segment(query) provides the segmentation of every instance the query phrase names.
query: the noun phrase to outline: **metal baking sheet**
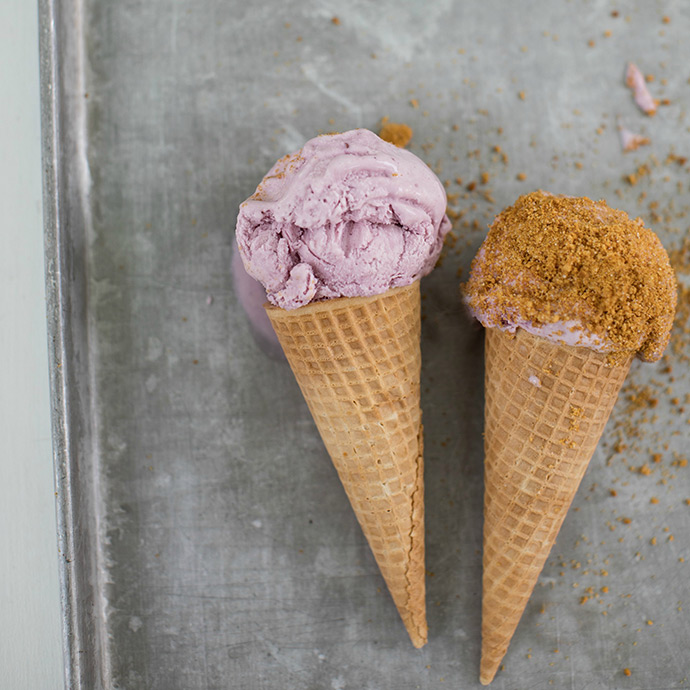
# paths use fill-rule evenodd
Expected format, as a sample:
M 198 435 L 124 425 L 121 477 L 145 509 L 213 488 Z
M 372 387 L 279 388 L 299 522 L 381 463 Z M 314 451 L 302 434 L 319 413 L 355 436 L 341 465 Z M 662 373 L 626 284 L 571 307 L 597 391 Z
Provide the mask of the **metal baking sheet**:
M 67 685 L 71 688 L 182 689 L 326 688 L 331 689 L 477 687 L 480 635 L 483 386 L 481 332 L 463 319 L 457 289 L 494 213 L 534 188 L 604 199 L 651 224 L 669 249 L 680 249 L 688 228 L 688 79 L 690 15 L 684 2 L 406 2 L 243 2 L 223 0 L 40 0 L 46 203 L 46 255 Z M 409 642 L 287 365 L 258 346 L 236 296 L 231 273 L 235 211 L 273 161 L 319 132 L 378 126 L 383 116 L 414 128 L 413 149 L 447 181 L 456 237 L 438 268 L 423 283 L 423 403 L 426 438 L 426 500 L 429 644 L 417 652 Z M 686 338 L 682 319 L 667 358 L 655 365 L 636 364 L 494 683 L 494 688 L 690 688 L 690 506 L 690 469 L 685 464 L 689 415 Z M 662 103 L 654 119 L 640 113 L 624 83 L 624 68 L 631 59 L 650 77 L 649 88 Z M 625 155 L 620 148 L 618 125 L 650 138 L 650 144 Z

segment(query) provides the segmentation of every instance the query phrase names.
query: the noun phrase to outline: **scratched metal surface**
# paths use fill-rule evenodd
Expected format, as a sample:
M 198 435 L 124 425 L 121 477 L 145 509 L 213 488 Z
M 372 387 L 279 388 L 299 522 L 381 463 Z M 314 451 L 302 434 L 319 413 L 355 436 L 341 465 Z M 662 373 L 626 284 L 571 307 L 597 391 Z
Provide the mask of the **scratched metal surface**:
M 464 274 L 493 214 L 531 188 L 603 198 L 653 224 L 668 248 L 678 247 L 687 228 L 688 166 L 666 156 L 690 153 L 688 63 L 689 8 L 679 2 L 451 2 L 274 2 L 127 0 L 42 1 L 42 61 L 47 183 L 47 264 L 68 683 L 71 687 L 144 689 L 309 688 L 348 689 L 478 687 L 481 571 L 482 451 L 482 334 L 463 319 L 457 294 L 459 268 Z M 258 347 L 234 291 L 231 273 L 235 211 L 274 160 L 319 132 L 378 126 L 383 115 L 414 127 L 412 147 L 448 181 L 458 240 L 424 285 L 423 402 L 425 424 L 429 643 L 421 652 L 412 649 L 288 368 Z M 690 469 L 684 467 L 688 410 L 680 412 L 690 389 L 682 340 L 660 365 L 633 365 L 630 384 L 650 387 L 657 406 L 637 409 L 621 398 L 494 684 L 494 688 L 690 688 L 690 626 L 682 607 L 690 607 L 690 496 Z M 670 101 L 653 119 L 640 114 L 622 80 L 628 59 L 654 75 L 652 94 Z M 616 129 L 618 121 L 651 139 L 651 146 L 623 155 Z M 645 163 L 649 172 L 632 185 L 622 179 Z

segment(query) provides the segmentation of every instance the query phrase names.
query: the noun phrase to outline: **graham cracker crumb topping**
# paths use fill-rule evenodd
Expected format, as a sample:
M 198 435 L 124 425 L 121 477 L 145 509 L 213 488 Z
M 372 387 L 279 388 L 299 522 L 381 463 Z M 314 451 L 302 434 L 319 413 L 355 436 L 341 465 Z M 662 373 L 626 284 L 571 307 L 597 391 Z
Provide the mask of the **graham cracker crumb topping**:
M 603 201 L 553 195 L 540 190 L 521 197 L 495 219 L 480 253 L 474 258 L 470 279 L 462 288 L 472 311 L 488 315 L 489 325 L 500 326 L 502 315 L 512 314 L 537 326 L 573 319 L 579 321 L 586 330 L 612 344 L 616 352 L 636 352 L 643 360 L 654 361 L 660 358 L 668 342 L 676 305 L 676 279 L 665 250 L 656 235 L 644 226 L 641 219 L 630 219 L 624 212 L 612 209 Z

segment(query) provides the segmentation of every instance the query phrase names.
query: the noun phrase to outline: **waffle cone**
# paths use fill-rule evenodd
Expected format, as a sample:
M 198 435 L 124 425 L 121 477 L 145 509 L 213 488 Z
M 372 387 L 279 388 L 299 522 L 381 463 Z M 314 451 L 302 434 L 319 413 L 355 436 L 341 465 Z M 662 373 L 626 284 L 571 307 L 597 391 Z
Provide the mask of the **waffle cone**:
M 267 304 L 266 310 L 405 626 L 415 647 L 422 647 L 427 641 L 425 597 L 423 473 L 422 433 L 420 401 L 420 293 L 418 281 L 412 285 L 390 290 L 382 295 L 331 299 L 288 311 Z
M 610 365 L 605 355 L 586 348 L 558 345 L 518 329 L 515 336 L 491 327 L 486 332 L 485 361 L 485 490 L 484 511 L 481 682 L 486 685 L 494 678 L 599 440 L 629 369 L 632 357 L 619 364 Z

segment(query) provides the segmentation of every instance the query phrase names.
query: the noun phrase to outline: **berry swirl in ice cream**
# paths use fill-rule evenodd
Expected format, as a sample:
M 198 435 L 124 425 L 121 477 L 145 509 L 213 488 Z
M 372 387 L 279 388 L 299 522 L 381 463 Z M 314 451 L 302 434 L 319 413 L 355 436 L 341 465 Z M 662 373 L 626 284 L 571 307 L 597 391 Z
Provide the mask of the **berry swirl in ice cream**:
M 496 327 L 512 332 L 519 328 L 561 344 L 587 347 L 604 353 L 623 354 L 636 353 L 642 360 L 655 361 L 661 357 L 669 339 L 677 298 L 676 280 L 666 252 L 657 236 L 644 226 L 641 219 L 630 219 L 624 212 L 612 209 L 603 201 L 555 195 L 539 191 L 521 197 L 495 219 L 483 244 L 473 262 L 469 281 L 463 287 L 465 300 L 474 316 L 486 327 Z
M 236 228 L 238 247 L 247 272 L 263 284 L 270 302 L 285 309 L 293 309 L 317 300 L 382 294 L 391 288 L 408 285 L 430 272 L 439 256 L 445 235 L 451 226 L 445 212 L 447 200 L 443 186 L 427 165 L 413 154 L 384 141 L 368 130 L 358 129 L 339 134 L 319 136 L 307 142 L 302 149 L 279 160 L 262 180 L 255 193 L 241 205 Z

